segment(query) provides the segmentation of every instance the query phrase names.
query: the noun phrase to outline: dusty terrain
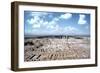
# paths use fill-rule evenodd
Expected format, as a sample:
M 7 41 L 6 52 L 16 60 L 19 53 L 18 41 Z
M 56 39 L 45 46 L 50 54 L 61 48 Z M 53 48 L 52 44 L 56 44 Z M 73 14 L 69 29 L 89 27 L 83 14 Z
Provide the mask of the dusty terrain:
M 37 38 L 25 39 L 24 46 L 25 44 L 24 49 L 24 61 L 28 62 L 29 61 L 40 61 L 55 60 L 60 60 L 75 59 L 85 59 L 90 58 L 90 41 L 89 37 L 75 38 L 73 37 L 67 38 L 63 37 L 65 38 Z

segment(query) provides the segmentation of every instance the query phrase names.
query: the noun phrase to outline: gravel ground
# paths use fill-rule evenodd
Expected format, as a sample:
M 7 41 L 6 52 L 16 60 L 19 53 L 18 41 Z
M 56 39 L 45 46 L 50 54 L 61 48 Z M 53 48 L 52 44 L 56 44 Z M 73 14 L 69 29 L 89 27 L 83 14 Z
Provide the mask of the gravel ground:
M 75 59 L 86 59 L 90 58 L 90 42 L 89 38 L 86 37 L 81 39 L 72 38 L 66 39 L 68 38 L 39 38 L 35 39 L 37 38 L 33 39 L 35 38 L 31 39 L 25 39 L 24 54 L 24 61 L 28 62 L 31 61 L 40 61 L 55 60 L 60 60 Z

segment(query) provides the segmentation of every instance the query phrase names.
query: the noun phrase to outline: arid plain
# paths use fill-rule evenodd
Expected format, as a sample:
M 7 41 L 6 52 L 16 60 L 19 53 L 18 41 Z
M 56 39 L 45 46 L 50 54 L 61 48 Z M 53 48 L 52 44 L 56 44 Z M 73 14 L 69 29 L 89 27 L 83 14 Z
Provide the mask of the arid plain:
M 90 37 L 76 37 L 72 36 L 74 37 L 52 37 L 36 38 L 28 38 L 24 40 L 24 61 L 28 62 L 33 61 L 43 61 L 58 60 L 67 60 L 71 59 L 69 60 L 76 59 L 86 59 L 90 58 Z

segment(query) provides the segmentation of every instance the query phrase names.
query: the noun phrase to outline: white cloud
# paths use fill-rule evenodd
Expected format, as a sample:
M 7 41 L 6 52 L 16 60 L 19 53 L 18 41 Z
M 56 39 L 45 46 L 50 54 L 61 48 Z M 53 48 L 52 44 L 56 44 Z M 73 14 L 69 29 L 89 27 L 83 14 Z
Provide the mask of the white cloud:
M 49 29 L 56 29 L 57 28 L 58 30 L 58 21 L 61 19 L 67 19 L 72 17 L 72 14 L 68 13 L 63 14 L 59 17 L 55 17 L 50 21 L 44 20 L 44 18 L 42 18 L 47 16 L 45 15 L 49 15 L 47 14 L 52 15 L 50 13 L 42 12 L 32 12 L 30 13 L 32 17 L 32 18 L 27 20 L 28 24 L 31 24 L 33 28 L 39 28 L 43 27 Z
M 67 13 L 63 14 L 59 17 L 62 19 L 69 19 L 73 16 L 72 15 L 71 13 Z
M 28 23 L 31 24 L 37 23 L 40 19 L 40 17 L 39 16 L 35 16 L 32 18 L 27 20 Z
M 58 23 L 53 20 L 49 22 L 48 25 L 57 25 L 55 24 Z
M 82 33 L 76 28 L 71 26 L 61 27 L 58 25 L 54 25 L 56 26 L 48 26 L 48 27 L 50 30 L 51 33 L 52 31 L 52 34 L 61 34 L 59 35 L 63 34 L 62 35 L 64 34 L 69 35 L 78 34 Z M 48 32 L 49 34 L 49 30 Z
M 51 15 L 51 13 L 41 12 L 32 12 L 29 14 L 33 17 L 32 18 L 27 20 L 28 24 L 31 24 L 33 28 L 34 28 L 47 27 L 45 28 L 49 27 L 47 28 L 53 28 L 56 23 L 56 21 L 59 21 L 57 20 L 59 19 L 55 18 L 50 21 L 45 20 L 43 19 L 47 16 L 45 15 L 49 15 L 47 14 Z
M 74 27 L 68 26 L 67 29 L 71 31 L 76 31 L 78 30 Z
M 41 18 L 38 22 L 39 24 L 43 24 L 44 22 L 43 18 L 42 20 Z
M 85 19 L 85 15 L 81 14 L 80 14 L 78 22 L 78 24 L 83 25 L 87 23 L 87 21 Z
M 28 19 L 27 21 L 29 24 L 33 24 L 34 20 L 33 17 L 32 19 Z
M 40 24 L 44 24 L 42 25 L 44 26 L 48 25 L 48 21 L 44 21 L 44 22 Z
M 33 16 L 41 16 L 48 15 L 50 13 L 44 12 L 31 12 L 30 15 Z
M 48 24 L 46 26 L 47 29 L 54 29 L 57 24 L 55 21 L 52 21 L 48 22 Z
M 45 22 L 46 25 L 45 25 L 47 29 L 56 29 L 57 25 L 58 27 L 57 21 L 58 23 L 59 19 L 55 17 L 56 18 L 54 18 L 50 21 L 49 22 Z
M 79 30 L 77 28 L 70 26 L 66 26 L 63 31 L 64 32 L 67 34 L 75 34 L 79 33 Z
M 59 21 L 59 18 L 56 18 L 56 17 L 52 20 L 55 21 Z
M 44 26 L 47 22 L 44 23 L 43 16 L 44 17 L 49 14 L 45 12 L 30 12 L 30 16 L 32 16 L 32 18 L 27 20 L 27 23 L 32 25 L 33 28 L 39 28 L 44 24 Z M 42 16 L 42 20 L 41 18 Z
M 35 16 L 32 18 L 27 20 L 27 23 L 33 26 L 31 27 L 33 28 L 40 28 L 40 23 L 44 22 L 40 19 L 40 17 L 39 16 Z M 40 20 L 41 20 L 41 21 L 40 22 Z
M 40 12 L 40 13 L 39 12 L 36 12 L 36 13 L 33 12 L 32 15 L 33 18 L 27 20 L 28 24 L 31 24 L 33 29 L 33 32 L 35 32 L 37 30 L 38 33 L 39 28 L 44 28 L 43 30 L 47 30 L 47 31 L 43 31 L 43 32 L 46 32 L 46 33 L 51 33 L 52 35 L 53 33 L 56 34 L 57 33 L 57 34 L 75 34 L 75 33 L 78 33 L 79 31 L 77 28 L 71 26 L 66 26 L 66 27 L 60 27 L 59 23 L 58 22 L 60 21 L 60 19 L 68 19 L 72 17 L 72 14 L 69 13 L 66 13 L 62 15 L 60 17 L 54 17 L 54 18 L 52 18 L 52 20 L 49 21 L 44 19 L 44 18 L 41 17 L 45 17 L 48 13 L 45 13 L 44 14 Z M 80 18 L 81 19 L 81 18 L 85 18 L 85 16 L 79 16 L 82 17 Z M 40 31 L 42 35 L 42 31 Z M 36 28 L 36 29 L 35 28 Z M 38 29 L 37 29 L 38 28 Z M 35 30 L 35 31 L 34 30 Z
M 54 29 L 54 26 L 53 25 L 49 25 L 45 28 L 50 29 Z
M 36 28 L 40 28 L 40 24 L 33 24 L 33 26 L 31 27 Z

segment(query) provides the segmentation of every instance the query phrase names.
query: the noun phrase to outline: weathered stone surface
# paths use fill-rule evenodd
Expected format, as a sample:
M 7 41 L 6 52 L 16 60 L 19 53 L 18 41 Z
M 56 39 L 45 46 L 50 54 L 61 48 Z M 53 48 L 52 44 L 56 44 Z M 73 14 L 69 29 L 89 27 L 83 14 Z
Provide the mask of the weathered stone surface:
M 70 39 L 64 38 L 41 38 L 37 39 L 39 38 L 31 39 L 32 40 L 29 39 L 25 40 L 24 57 L 24 61 L 40 61 L 55 60 L 60 60 L 75 59 L 85 59 L 90 58 L 90 40 L 85 37 L 86 38 L 77 38 L 79 39 L 73 38 L 68 38 Z M 25 43 L 30 43 L 28 44 Z

